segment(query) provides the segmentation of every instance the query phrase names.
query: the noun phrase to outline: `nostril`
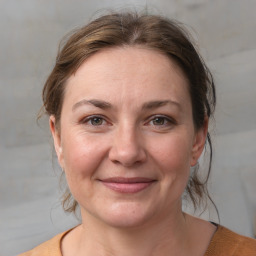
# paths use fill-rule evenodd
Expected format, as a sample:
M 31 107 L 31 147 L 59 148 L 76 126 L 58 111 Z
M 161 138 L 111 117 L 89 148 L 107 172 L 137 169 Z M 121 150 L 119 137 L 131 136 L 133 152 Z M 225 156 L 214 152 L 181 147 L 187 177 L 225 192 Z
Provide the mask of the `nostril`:
M 134 148 L 119 149 L 121 148 L 112 148 L 109 153 L 109 158 L 112 162 L 116 164 L 120 164 L 126 167 L 134 166 L 136 163 L 136 165 L 141 163 L 145 161 L 146 157 L 146 156 L 145 152 L 143 148 L 138 148 L 132 147 Z
M 136 164 L 140 163 L 144 161 L 146 157 L 144 145 L 144 143 L 142 143 L 142 138 L 139 133 L 135 125 L 128 125 L 123 123 L 116 129 L 116 133 L 113 139 L 113 143 L 110 149 L 109 153 L 109 157 L 112 162 L 116 164 L 120 164 L 126 167 L 132 166 Z

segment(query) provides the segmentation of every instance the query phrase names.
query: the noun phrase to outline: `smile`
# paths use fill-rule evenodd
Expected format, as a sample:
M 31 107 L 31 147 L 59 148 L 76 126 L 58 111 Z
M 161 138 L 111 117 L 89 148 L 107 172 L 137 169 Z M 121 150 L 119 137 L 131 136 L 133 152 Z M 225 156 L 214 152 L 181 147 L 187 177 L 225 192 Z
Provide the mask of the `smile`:
M 141 191 L 147 188 L 157 181 L 152 179 L 142 177 L 128 178 L 118 177 L 114 177 L 112 178 L 111 178 L 100 180 L 101 181 L 103 185 L 112 190 L 121 193 L 136 193 Z

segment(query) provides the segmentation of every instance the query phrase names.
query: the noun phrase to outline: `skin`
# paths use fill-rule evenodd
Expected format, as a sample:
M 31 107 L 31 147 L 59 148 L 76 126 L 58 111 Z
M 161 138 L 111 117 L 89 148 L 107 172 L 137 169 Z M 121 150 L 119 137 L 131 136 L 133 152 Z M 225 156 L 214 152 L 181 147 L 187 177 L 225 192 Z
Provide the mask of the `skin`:
M 181 198 L 188 180 L 191 166 L 195 165 L 203 150 L 208 126 L 207 118 L 203 127 L 196 130 L 193 123 L 191 101 L 188 89 L 189 85 L 184 74 L 178 66 L 164 55 L 155 51 L 138 47 L 125 47 L 103 50 L 90 57 L 81 66 L 69 79 L 66 86 L 59 130 L 54 117 L 50 116 L 50 125 L 59 162 L 66 174 L 67 182 L 74 197 L 80 205 L 83 224 L 69 232 L 62 242 L 62 251 L 64 256 L 73 255 L 142 255 L 203 255 L 215 230 L 213 226 L 209 223 L 184 214 L 181 209 Z M 104 181 L 112 177 L 131 178 L 146 178 L 151 181 L 146 188 L 132 193 L 128 184 L 128 191 L 110 189 Z

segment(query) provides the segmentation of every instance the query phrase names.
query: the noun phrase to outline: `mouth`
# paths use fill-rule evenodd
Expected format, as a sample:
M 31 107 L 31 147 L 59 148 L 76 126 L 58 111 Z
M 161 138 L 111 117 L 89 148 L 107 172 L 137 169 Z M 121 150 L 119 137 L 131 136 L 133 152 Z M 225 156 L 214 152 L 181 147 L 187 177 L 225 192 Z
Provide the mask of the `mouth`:
M 112 190 L 121 193 L 129 193 L 127 194 L 137 193 L 149 187 L 156 182 L 156 180 L 148 178 L 142 177 L 125 178 L 123 177 L 111 177 L 113 178 L 109 178 L 101 180 L 100 181 L 103 185 Z

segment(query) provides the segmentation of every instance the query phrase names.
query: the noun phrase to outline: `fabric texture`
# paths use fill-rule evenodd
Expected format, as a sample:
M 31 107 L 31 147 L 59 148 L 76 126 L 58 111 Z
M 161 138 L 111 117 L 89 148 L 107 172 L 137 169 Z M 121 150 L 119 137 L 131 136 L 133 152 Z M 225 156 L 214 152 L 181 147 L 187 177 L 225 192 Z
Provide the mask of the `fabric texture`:
M 248 237 L 242 236 L 222 226 L 218 226 L 218 228 L 214 235 L 204 256 L 256 256 L 256 240 Z
M 256 240 L 251 238 L 239 235 L 224 227 L 219 225 L 214 235 L 204 256 L 256 256 Z M 17 256 L 62 256 L 61 249 L 61 240 L 70 230 L 62 233 L 45 242 L 33 249 L 27 252 L 23 253 Z

